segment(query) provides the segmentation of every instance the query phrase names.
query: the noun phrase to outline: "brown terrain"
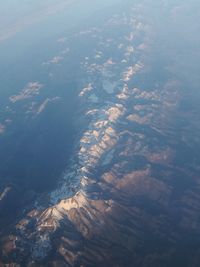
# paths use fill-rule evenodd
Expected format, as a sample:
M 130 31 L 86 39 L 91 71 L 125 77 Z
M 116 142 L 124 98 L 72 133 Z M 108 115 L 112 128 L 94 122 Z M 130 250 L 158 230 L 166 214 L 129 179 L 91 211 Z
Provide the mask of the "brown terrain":
M 198 141 L 199 123 L 198 111 L 195 107 L 190 111 L 182 109 L 182 102 L 190 103 L 185 85 L 171 66 L 160 67 L 151 59 L 157 56 L 152 46 L 156 39 L 156 32 L 144 16 L 146 9 L 140 5 L 136 5 L 128 12 L 111 17 L 103 26 L 79 33 L 74 38 L 83 38 L 83 47 L 89 38 L 96 40 L 95 49 L 81 60 L 81 82 L 77 97 L 79 102 L 78 121 L 82 125 L 87 122 L 77 136 L 78 143 L 73 152 L 71 165 L 64 174 L 57 188 L 47 193 L 39 194 L 32 204 L 27 206 L 24 213 L 19 213 L 18 219 L 7 226 L 1 234 L 0 266 L 40 266 L 115 267 L 197 267 L 200 260 L 200 183 L 198 155 L 192 154 Z M 21 93 L 10 98 L 12 103 L 31 98 L 42 91 L 43 85 L 38 82 L 31 82 Z M 49 102 L 60 101 L 60 98 L 47 98 L 38 107 L 30 111 L 33 117 L 41 116 Z M 9 186 L 0 196 L 0 204 L 10 190 Z M 194 130 L 194 141 L 190 136 Z M 49 60 L 49 64 L 58 64 Z M 0 133 L 3 128 L 0 123 Z

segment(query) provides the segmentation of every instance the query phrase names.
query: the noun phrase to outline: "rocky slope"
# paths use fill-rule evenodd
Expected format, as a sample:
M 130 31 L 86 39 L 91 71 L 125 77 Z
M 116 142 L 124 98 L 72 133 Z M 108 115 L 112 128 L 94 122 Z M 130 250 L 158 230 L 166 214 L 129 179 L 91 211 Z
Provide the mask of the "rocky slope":
M 48 193 L 39 194 L 34 203 L 28 206 L 18 221 L 7 228 L 1 235 L 1 266 L 80 266 L 84 267 L 113 266 L 117 267 L 148 266 L 198 266 L 199 258 L 200 228 L 199 213 L 200 209 L 199 198 L 200 193 L 199 178 L 199 157 L 194 148 L 194 143 L 199 145 L 198 140 L 189 140 L 192 130 L 195 136 L 199 129 L 198 110 L 183 111 L 182 103 L 186 101 L 190 105 L 185 84 L 170 65 L 163 65 L 165 61 L 161 58 L 157 58 L 154 48 L 157 33 L 153 23 L 146 15 L 147 6 L 140 4 L 132 4 L 128 10 L 123 7 L 121 11 L 109 18 L 103 25 L 80 32 L 72 37 L 77 43 L 80 39 L 84 50 L 90 40 L 92 48 L 81 57 L 78 91 L 77 130 L 76 143 L 68 167 L 61 178 L 57 188 Z M 38 93 L 44 87 L 39 83 L 28 83 L 28 89 L 24 89 L 21 94 L 10 97 L 12 103 Z M 44 63 L 44 67 L 56 64 L 62 64 L 65 54 L 69 53 L 65 38 L 58 40 L 63 44 L 62 56 L 55 56 L 53 60 Z M 53 99 L 46 99 L 38 108 L 30 110 L 32 116 L 39 116 L 51 101 L 58 101 Z M 9 189 L 0 195 L 0 203 Z

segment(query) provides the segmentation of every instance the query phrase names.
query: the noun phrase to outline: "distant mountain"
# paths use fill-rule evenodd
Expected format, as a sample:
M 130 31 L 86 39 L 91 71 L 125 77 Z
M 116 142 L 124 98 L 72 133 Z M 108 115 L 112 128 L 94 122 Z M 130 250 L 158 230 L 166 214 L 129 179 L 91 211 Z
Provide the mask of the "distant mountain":
M 200 259 L 200 223 L 199 216 L 200 206 L 199 155 L 200 143 L 199 132 L 200 128 L 199 113 L 198 70 L 192 67 L 199 64 L 190 49 L 193 44 L 199 44 L 199 39 L 195 35 L 197 28 L 190 16 L 196 2 L 187 3 L 162 1 L 158 3 L 149 1 L 125 1 L 97 12 L 81 25 L 51 41 L 47 55 L 37 59 L 39 63 L 26 83 L 10 95 L 2 110 L 0 125 L 0 148 L 3 152 L 0 159 L 1 186 L 0 191 L 0 247 L 0 266 L 21 266 L 134 267 L 197 267 Z M 184 34 L 186 28 L 182 28 L 183 17 L 188 22 L 187 27 L 191 29 L 193 41 Z M 199 52 L 199 46 L 195 46 L 194 50 Z

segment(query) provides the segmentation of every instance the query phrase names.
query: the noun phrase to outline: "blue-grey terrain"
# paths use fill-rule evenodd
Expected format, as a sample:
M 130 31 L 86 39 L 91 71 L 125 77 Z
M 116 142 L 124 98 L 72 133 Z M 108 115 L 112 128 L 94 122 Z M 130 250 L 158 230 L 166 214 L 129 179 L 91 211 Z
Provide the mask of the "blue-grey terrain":
M 9 0 L 0 4 L 0 212 L 0 267 L 103 267 L 198 267 L 200 262 L 200 87 L 200 3 L 195 0 L 182 1 L 178 0 L 111 0 L 107 1 L 87 0 L 49 0 L 41 1 Z

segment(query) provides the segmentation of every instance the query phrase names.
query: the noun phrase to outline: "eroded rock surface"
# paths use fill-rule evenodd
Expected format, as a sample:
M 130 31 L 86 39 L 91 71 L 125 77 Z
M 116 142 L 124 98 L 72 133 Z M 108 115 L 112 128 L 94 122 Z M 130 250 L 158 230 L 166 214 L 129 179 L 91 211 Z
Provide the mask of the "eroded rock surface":
M 156 54 L 153 48 L 156 41 L 156 29 L 150 18 L 145 15 L 149 7 L 144 4 L 130 4 L 129 10 L 122 10 L 108 19 L 103 25 L 73 35 L 72 40 L 82 40 L 83 51 L 89 40 L 94 43 L 92 49 L 81 58 L 80 82 L 77 95 L 79 106 L 77 118 L 80 128 L 77 132 L 76 144 L 68 166 L 55 190 L 39 195 L 33 205 L 29 206 L 19 220 L 9 227 L 6 232 L 1 234 L 1 262 L 10 266 L 80 266 L 85 267 L 112 266 L 116 267 L 184 266 L 195 266 L 199 259 L 200 227 L 199 214 L 200 208 L 199 157 L 185 158 L 179 150 L 181 145 L 183 153 L 191 152 L 192 143 L 186 122 L 177 126 L 177 122 L 187 120 L 196 132 L 199 127 L 199 120 L 198 116 L 192 118 L 190 113 L 181 109 L 182 102 L 188 99 L 185 85 L 170 65 L 157 66 Z M 36 82 L 28 85 L 28 89 L 9 99 L 14 103 L 38 93 L 42 86 Z M 57 56 L 43 65 L 62 64 L 70 50 L 64 36 L 61 42 L 65 53 L 61 52 L 63 56 Z M 32 116 L 41 116 L 49 102 L 60 101 L 60 98 L 48 98 L 37 107 L 30 110 Z M 0 194 L 0 203 L 5 193 Z

